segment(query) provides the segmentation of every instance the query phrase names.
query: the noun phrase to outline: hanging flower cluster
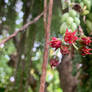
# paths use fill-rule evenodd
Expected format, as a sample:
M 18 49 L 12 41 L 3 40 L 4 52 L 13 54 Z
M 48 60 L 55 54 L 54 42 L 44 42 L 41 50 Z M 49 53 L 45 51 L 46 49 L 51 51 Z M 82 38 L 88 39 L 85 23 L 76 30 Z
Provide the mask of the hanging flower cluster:
M 86 56 L 84 55 L 91 54 L 92 54 L 92 53 L 89 52 L 92 50 L 92 49 L 88 48 L 85 46 L 81 48 L 81 55 Z
M 61 47 L 62 42 L 59 40 L 57 39 L 59 38 L 53 37 L 52 38 L 52 39 L 49 44 L 50 44 L 50 47 L 57 49 Z
M 82 40 L 82 44 L 90 46 L 91 42 L 92 42 L 90 37 L 83 37 L 81 38 Z
M 51 58 L 50 60 L 50 64 L 51 68 L 53 68 L 59 65 L 59 61 L 55 58 Z
M 80 40 L 82 47 L 80 48 L 81 54 L 82 56 L 83 54 L 83 56 L 92 54 L 90 51 L 92 51 L 92 49 L 88 47 L 91 45 L 92 41 L 90 37 L 81 37 L 81 42 Z
M 64 38 L 65 42 L 71 44 L 75 43 L 78 38 L 76 35 L 76 31 L 72 32 L 69 32 L 67 28 L 65 34 Z
M 67 28 L 66 30 L 64 38 L 64 41 L 59 39 L 60 38 L 52 37 L 52 39 L 49 43 L 50 47 L 55 48 L 55 50 L 59 49 L 60 47 L 60 51 L 62 55 L 65 55 L 70 53 L 70 47 L 73 46 L 74 46 L 74 48 L 78 47 L 76 45 L 78 41 L 81 45 L 81 48 L 80 45 L 78 49 L 80 52 L 82 56 L 83 54 L 83 56 L 88 54 L 92 54 L 90 51 L 92 50 L 92 49 L 91 49 L 87 46 L 90 46 L 92 42 L 91 38 L 89 37 L 87 37 L 83 36 L 79 38 L 76 33 L 78 31 L 70 32 Z
M 64 38 L 64 41 L 62 41 L 55 37 L 52 37 L 52 39 L 49 43 L 50 47 L 55 48 L 56 51 L 59 47 L 60 49 L 60 51 L 62 55 L 65 55 L 70 53 L 70 47 L 68 46 L 70 46 L 78 40 L 78 37 L 76 35 L 76 31 L 72 32 L 69 32 L 67 28 L 66 30 Z M 66 44 L 64 44 L 65 41 Z
M 77 50 L 78 50 L 81 55 L 84 56 L 92 54 L 92 52 L 91 54 L 92 49 L 88 47 L 90 46 L 92 42 L 91 37 L 86 37 L 82 31 L 82 35 L 79 36 L 79 34 L 77 34 L 77 31 L 72 32 L 67 29 L 66 30 L 64 37 L 63 37 L 61 41 L 60 38 L 52 37 L 52 39 L 49 43 L 50 47 L 55 48 L 55 52 L 57 49 L 60 49 L 60 51 L 62 55 L 66 55 L 70 53 L 71 47 L 72 46 Z M 51 59 L 50 62 L 51 67 L 56 67 L 59 63 L 58 64 L 58 60 L 54 59 Z

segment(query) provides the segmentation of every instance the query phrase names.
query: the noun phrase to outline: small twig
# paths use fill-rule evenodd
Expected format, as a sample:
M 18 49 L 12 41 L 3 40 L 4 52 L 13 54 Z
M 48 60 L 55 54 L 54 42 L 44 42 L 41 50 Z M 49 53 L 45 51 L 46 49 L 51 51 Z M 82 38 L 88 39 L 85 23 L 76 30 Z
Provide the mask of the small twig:
M 35 18 L 33 18 L 35 19 L 27 23 L 23 26 L 17 31 L 16 31 L 8 37 L 0 42 L 0 45 L 4 44 L 9 40 L 16 36 L 19 32 L 21 32 L 26 29 L 32 24 L 38 21 L 44 13 L 43 11 L 41 14 L 40 14 Z
M 52 18 L 52 7 L 53 7 L 53 0 L 50 0 L 50 2 L 49 2 L 48 24 L 46 23 L 46 21 L 44 21 L 44 27 L 45 27 L 45 48 L 44 48 L 43 64 L 42 64 L 42 75 L 41 75 L 41 80 L 40 80 L 41 82 L 40 82 L 40 89 L 39 92 L 45 92 L 44 90 L 45 90 L 45 81 L 46 81 L 46 68 L 47 68 L 47 63 L 48 63 L 48 50 L 49 50 L 49 46 L 48 46 L 49 38 L 50 38 L 50 26 L 51 26 L 51 18 Z M 47 7 L 46 5 L 48 5 L 46 4 L 47 0 L 44 0 L 44 11 L 46 8 Z M 46 20 L 47 13 L 46 13 L 47 11 L 44 12 L 44 20 Z M 46 7 L 45 6 L 46 6 Z

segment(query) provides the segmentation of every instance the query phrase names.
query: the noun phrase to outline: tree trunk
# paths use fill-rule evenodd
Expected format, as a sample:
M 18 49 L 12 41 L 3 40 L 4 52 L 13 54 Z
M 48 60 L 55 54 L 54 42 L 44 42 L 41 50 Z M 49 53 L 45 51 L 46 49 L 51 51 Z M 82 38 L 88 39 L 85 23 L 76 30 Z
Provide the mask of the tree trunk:
M 77 84 L 78 81 L 76 76 L 74 76 L 76 77 L 72 76 L 72 68 L 71 55 L 67 55 L 69 56 L 63 56 L 62 61 L 58 67 L 57 69 L 58 69 L 60 81 L 61 88 L 63 89 L 63 92 L 76 92 Z

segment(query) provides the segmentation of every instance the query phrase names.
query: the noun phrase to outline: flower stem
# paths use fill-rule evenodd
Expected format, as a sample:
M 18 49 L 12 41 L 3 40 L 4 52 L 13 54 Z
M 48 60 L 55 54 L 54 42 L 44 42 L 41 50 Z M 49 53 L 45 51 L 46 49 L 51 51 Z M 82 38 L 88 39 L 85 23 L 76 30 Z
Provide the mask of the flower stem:
M 74 43 L 72 44 L 75 49 L 78 50 L 78 48 Z

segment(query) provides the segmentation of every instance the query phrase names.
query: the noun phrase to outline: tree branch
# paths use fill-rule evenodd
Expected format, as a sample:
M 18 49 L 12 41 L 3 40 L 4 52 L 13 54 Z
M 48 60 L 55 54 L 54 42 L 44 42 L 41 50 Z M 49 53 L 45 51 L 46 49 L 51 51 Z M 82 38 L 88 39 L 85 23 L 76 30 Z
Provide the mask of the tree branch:
M 46 43 L 48 44 L 47 42 L 45 42 L 45 48 L 44 48 L 44 57 L 43 57 L 43 64 L 42 64 L 42 75 L 41 75 L 41 79 L 40 79 L 40 89 L 39 89 L 39 92 L 44 92 L 45 89 L 45 76 L 46 76 L 46 66 L 47 66 L 47 60 L 45 58 L 47 53 L 48 54 L 48 46 L 46 46 Z M 46 37 L 47 34 L 47 0 L 44 0 L 44 19 L 43 20 L 44 20 L 45 39 L 47 41 L 49 38 Z M 47 51 L 45 52 L 46 49 L 47 49 Z M 47 47 L 47 48 L 46 47 Z M 47 56 L 48 56 L 48 55 Z M 48 58 L 48 57 L 47 57 Z M 45 66 L 45 67 L 44 67 Z
M 44 0 L 44 29 L 47 30 L 47 0 Z
M 45 31 L 45 43 L 44 54 L 42 68 L 42 73 L 40 83 L 40 88 L 39 92 L 46 92 L 44 91 L 45 87 L 46 74 L 46 70 L 48 61 L 48 52 L 49 48 L 48 44 L 50 36 L 50 30 L 51 22 L 52 14 L 53 0 L 50 0 L 49 4 L 49 8 L 48 19 L 48 24 L 45 22 L 47 21 L 44 21 L 44 26 L 45 28 L 44 27 Z M 44 20 L 45 20 L 46 20 L 47 12 L 46 14 L 47 11 L 46 10 L 47 4 L 47 0 L 44 0 L 44 12 L 45 10 L 44 15 Z
M 32 24 L 36 22 L 43 16 L 44 12 L 43 12 L 40 14 L 35 18 L 33 18 L 35 19 L 27 23 L 23 26 L 17 31 L 16 31 L 8 37 L 0 42 L 0 45 L 4 44 L 9 40 L 16 36 L 19 32 L 21 32 L 26 29 Z

